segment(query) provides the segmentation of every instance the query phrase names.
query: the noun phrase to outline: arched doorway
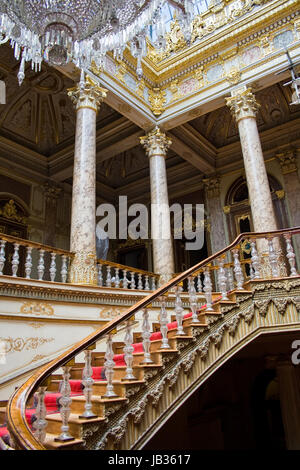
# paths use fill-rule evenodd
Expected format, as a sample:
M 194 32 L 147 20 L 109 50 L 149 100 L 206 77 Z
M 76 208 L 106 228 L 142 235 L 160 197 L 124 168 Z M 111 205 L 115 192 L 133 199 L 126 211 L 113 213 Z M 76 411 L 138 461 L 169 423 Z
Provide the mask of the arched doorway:
M 240 177 L 232 184 L 227 193 L 225 200 L 225 207 L 224 209 L 227 216 L 228 229 L 230 241 L 233 241 L 240 233 L 254 231 L 253 227 L 247 183 L 245 177 Z M 288 226 L 287 219 L 287 215 L 283 200 L 284 192 L 281 185 L 276 178 L 268 174 L 269 183 L 278 229 L 284 228 Z

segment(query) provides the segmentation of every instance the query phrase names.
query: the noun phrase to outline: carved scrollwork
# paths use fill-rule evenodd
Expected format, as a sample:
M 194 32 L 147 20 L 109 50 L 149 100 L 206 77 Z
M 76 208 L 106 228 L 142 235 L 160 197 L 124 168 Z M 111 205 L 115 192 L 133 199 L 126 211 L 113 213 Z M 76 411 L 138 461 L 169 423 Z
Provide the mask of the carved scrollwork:
M 225 329 L 225 327 L 223 326 L 219 328 L 215 333 L 211 335 L 211 339 L 217 348 L 221 348 L 220 347 L 224 333 Z
M 209 348 L 210 338 L 208 338 L 198 349 L 198 351 L 200 355 L 201 359 L 205 360 L 208 354 Z
M 227 326 L 228 331 L 231 336 L 234 336 L 240 320 L 240 317 L 241 316 L 237 315 L 228 322 L 226 326 Z
M 256 306 L 252 305 L 247 309 L 247 311 L 242 314 L 242 315 L 244 319 L 247 324 L 250 324 L 254 318 L 255 312 L 255 307 Z
M 147 399 L 143 400 L 137 405 L 137 406 L 132 409 L 130 413 L 133 417 L 133 420 L 135 424 L 137 424 L 141 421 L 143 414 L 144 416 L 146 406 L 147 404 Z
M 162 382 L 160 382 L 157 387 L 150 392 L 149 397 L 153 398 L 152 399 L 152 405 L 156 407 L 163 393 L 164 389 L 164 381 Z
M 129 397 L 134 395 L 139 392 L 139 391 L 141 387 L 141 385 L 134 385 L 133 387 L 133 385 L 128 388 L 128 385 L 126 388 L 126 398 L 130 398 Z
M 185 373 L 189 373 L 191 369 L 192 368 L 196 358 L 197 354 L 197 352 L 196 351 L 192 351 L 184 361 L 183 360 L 182 366 Z
M 118 425 L 114 427 L 110 430 L 109 435 L 113 438 L 115 442 L 120 442 L 123 437 L 126 431 L 128 421 L 128 417 L 127 415 L 121 420 L 120 420 Z
M 167 379 L 169 382 L 169 387 L 172 388 L 175 384 L 177 381 L 178 377 L 181 367 L 181 363 L 176 367 L 167 375 Z

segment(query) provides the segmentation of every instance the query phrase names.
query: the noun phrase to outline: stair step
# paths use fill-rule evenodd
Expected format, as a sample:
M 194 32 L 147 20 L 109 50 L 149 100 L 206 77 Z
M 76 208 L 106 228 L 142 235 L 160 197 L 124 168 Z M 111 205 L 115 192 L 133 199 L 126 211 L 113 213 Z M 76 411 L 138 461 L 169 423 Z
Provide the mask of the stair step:
M 105 419 L 105 410 L 110 407 L 114 404 L 120 404 L 127 403 L 127 397 L 123 397 L 101 398 L 101 396 L 96 395 L 92 395 L 91 401 L 92 403 L 92 410 L 98 418 Z M 85 396 L 78 396 L 73 398 L 71 405 L 70 405 L 72 413 L 73 413 L 79 416 L 84 412 L 85 406 Z
M 104 418 L 98 417 L 90 419 L 82 419 L 78 417 L 81 415 L 72 413 L 71 412 L 68 423 L 69 427 L 69 431 L 72 436 L 76 438 L 80 438 L 83 427 L 92 423 L 99 423 L 104 421 Z M 54 435 L 59 436 L 61 432 L 62 421 L 60 413 L 54 413 L 56 414 L 46 415 L 46 419 L 48 423 L 47 428 L 46 428 L 49 433 Z
M 62 449 L 72 450 L 76 445 L 76 447 L 82 445 L 84 441 L 80 439 L 75 439 L 71 441 L 61 442 L 54 441 L 57 436 L 58 435 L 54 434 L 47 433 L 46 435 L 45 442 L 42 444 L 49 450 L 64 450 Z

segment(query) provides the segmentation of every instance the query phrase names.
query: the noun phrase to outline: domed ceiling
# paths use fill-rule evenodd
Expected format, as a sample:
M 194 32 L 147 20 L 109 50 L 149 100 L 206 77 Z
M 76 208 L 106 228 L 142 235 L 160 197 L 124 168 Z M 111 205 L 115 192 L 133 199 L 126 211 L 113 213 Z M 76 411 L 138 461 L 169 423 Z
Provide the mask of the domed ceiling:
M 259 133 L 300 117 L 300 105 L 294 106 L 288 105 L 292 101 L 290 87 L 283 87 L 283 83 L 279 83 L 255 93 L 256 99 L 261 106 L 257 115 L 257 121 Z M 224 106 L 189 122 L 189 124 L 209 141 L 218 148 L 235 142 L 239 140 L 238 128 L 235 120 L 231 114 L 228 107 Z
M 43 64 L 41 72 L 37 73 L 31 71 L 30 66 L 26 72 L 26 78 L 20 87 L 18 83 L 17 76 L 19 66 L 14 57 L 12 47 L 3 44 L 0 48 L 0 78 L 6 82 L 6 104 L 0 105 L 0 135 L 1 135 L 42 154 L 48 156 L 74 141 L 76 114 L 71 100 L 67 97 L 66 90 L 75 85 L 72 80 L 62 75 L 58 71 Z M 97 118 L 97 128 L 114 120 L 121 115 L 104 103 Z

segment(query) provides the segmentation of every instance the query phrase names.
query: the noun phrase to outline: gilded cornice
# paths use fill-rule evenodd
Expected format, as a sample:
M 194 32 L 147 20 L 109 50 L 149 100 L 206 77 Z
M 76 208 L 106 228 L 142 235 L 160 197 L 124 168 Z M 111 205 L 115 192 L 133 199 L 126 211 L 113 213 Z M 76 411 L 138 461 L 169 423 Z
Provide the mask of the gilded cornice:
M 279 0 L 275 1 L 263 0 L 249 0 L 233 14 L 232 10 L 226 23 L 220 26 L 218 22 L 210 29 L 206 28 L 206 33 L 200 34 L 199 31 L 212 15 L 219 15 L 228 6 L 233 5 L 234 1 L 226 2 L 226 6 L 217 12 L 215 7 L 210 8 L 201 18 L 197 17 L 194 23 L 199 33 L 197 37 L 194 28 L 194 41 L 190 47 L 186 47 L 178 29 L 179 25 L 176 20 L 167 37 L 167 56 L 159 62 L 150 59 L 156 55 L 153 47 L 148 40 L 149 55 L 143 60 L 144 77 L 140 83 L 135 74 L 135 61 L 127 48 L 122 63 L 114 61 L 110 56 L 110 76 L 115 81 L 146 108 L 148 108 L 157 119 L 164 111 L 179 105 L 181 109 L 184 101 L 194 94 L 206 94 L 208 89 L 222 82 L 227 89 L 243 81 L 249 71 L 262 64 L 262 60 L 267 61 L 271 60 L 271 54 L 280 49 L 274 42 L 274 37 L 289 30 L 292 37 L 287 41 L 292 45 L 299 40 L 299 24 L 297 6 L 297 0 Z

